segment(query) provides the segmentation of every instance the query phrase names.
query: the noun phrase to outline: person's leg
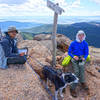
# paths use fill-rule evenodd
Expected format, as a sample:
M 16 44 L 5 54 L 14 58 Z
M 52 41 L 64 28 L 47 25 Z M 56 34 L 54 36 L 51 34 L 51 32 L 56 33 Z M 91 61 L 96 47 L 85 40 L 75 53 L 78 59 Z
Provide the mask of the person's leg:
M 72 61 L 72 65 L 73 69 L 75 75 L 79 78 L 79 69 L 78 62 L 73 59 L 70 61 Z M 77 84 L 78 83 L 74 83 L 71 85 L 71 89 L 75 90 L 74 89 L 76 88 Z
M 80 83 L 85 83 L 85 62 L 83 61 L 79 63 L 79 72 L 80 76 L 79 74 L 80 81 L 79 79 Z
M 79 78 L 79 69 L 78 62 L 73 59 L 70 61 L 72 61 L 72 65 L 73 69 L 75 75 Z M 72 85 L 71 83 L 70 90 L 71 94 L 73 97 L 77 97 L 76 88 L 78 84 L 77 83 L 73 83 Z
M 80 81 L 81 85 L 84 90 L 89 90 L 88 86 L 86 85 L 85 76 L 85 62 L 84 61 L 81 63 L 79 63 L 79 67 L 80 75 Z
M 19 56 L 15 57 L 9 57 L 7 58 L 7 62 L 8 66 L 10 64 L 24 64 L 26 62 L 27 58 L 26 56 Z

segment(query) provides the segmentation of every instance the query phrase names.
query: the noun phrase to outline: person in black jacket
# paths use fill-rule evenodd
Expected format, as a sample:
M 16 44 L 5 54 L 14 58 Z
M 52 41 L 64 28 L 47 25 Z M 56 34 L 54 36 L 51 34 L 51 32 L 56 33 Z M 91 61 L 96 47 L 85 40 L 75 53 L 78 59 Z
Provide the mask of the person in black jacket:
M 18 29 L 17 31 L 16 27 L 10 26 L 9 28 L 8 26 L 8 31 L 4 33 L 7 35 L 0 41 L 0 45 L 1 44 L 5 54 L 5 57 L 7 57 L 7 64 L 24 64 L 26 61 L 26 57 L 24 52 L 23 54 L 23 52 L 19 54 L 18 51 L 17 45 L 17 41 L 15 37 L 16 37 L 16 34 L 18 34 Z

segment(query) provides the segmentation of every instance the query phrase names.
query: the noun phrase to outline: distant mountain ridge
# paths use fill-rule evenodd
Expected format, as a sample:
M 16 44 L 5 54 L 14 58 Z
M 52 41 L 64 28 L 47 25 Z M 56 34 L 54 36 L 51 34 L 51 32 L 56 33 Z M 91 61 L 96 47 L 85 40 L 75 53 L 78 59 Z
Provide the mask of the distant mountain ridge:
M 100 23 L 98 22 L 80 22 L 82 23 L 67 24 L 59 24 L 57 28 L 57 33 L 63 34 L 72 40 L 75 40 L 75 37 L 78 30 L 84 30 L 86 34 L 87 37 L 86 40 L 89 44 L 89 45 L 100 48 L 100 42 L 99 44 L 100 36 Z M 44 24 L 46 25 L 43 25 L 36 27 L 31 28 L 22 30 L 24 35 L 25 32 L 33 35 L 32 36 L 36 35 L 35 34 L 45 33 L 45 34 L 49 33 L 53 33 L 52 32 L 53 25 L 49 24 Z
M 30 22 L 25 22 L 11 21 L 3 21 L 5 22 L 0 22 L 0 29 L 1 27 L 2 31 L 6 31 L 9 26 L 16 26 L 16 28 L 21 29 L 26 28 L 35 27 L 40 25 L 44 25 L 40 23 Z
M 100 48 L 100 42 L 99 44 L 100 34 L 100 22 L 93 21 L 91 22 L 83 22 L 71 24 L 58 24 L 57 31 L 57 33 L 63 34 L 72 40 L 75 40 L 75 37 L 78 30 L 84 30 L 87 36 L 86 41 L 90 44 L 88 45 Z M 51 24 L 44 24 L 32 22 L 25 22 L 9 21 L 3 21 L 5 22 L 0 22 L 0 27 L 2 32 L 6 31 L 9 25 L 10 26 L 16 26 L 18 30 L 19 29 L 21 31 L 21 35 L 22 35 L 24 39 L 33 39 L 34 35 L 43 33 L 45 34 L 52 33 L 53 25 Z

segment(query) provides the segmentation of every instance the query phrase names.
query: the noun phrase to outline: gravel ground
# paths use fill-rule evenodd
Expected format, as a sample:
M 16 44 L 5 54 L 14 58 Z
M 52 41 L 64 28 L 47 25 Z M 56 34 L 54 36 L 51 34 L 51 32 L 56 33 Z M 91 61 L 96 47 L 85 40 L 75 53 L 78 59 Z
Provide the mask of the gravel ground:
M 38 79 L 35 73 L 30 69 L 28 64 L 24 64 L 26 65 L 12 65 L 8 66 L 11 67 L 5 70 L 0 69 L 0 100 L 49 100 L 48 97 L 47 93 L 46 93 Z

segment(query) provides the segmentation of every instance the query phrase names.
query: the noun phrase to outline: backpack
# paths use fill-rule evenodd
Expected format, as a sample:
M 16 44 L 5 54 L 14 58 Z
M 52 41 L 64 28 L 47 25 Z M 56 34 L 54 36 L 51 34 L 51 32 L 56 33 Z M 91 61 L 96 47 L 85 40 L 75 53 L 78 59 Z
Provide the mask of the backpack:
M 2 47 L 0 43 L 0 68 L 4 69 L 8 68 L 7 63 L 7 58 L 6 58 Z
M 72 58 L 72 57 L 68 55 L 68 56 L 64 58 L 62 62 L 62 66 L 64 66 L 64 67 L 68 65 L 70 62 Z M 86 62 L 90 61 L 90 56 L 89 54 L 86 60 Z

